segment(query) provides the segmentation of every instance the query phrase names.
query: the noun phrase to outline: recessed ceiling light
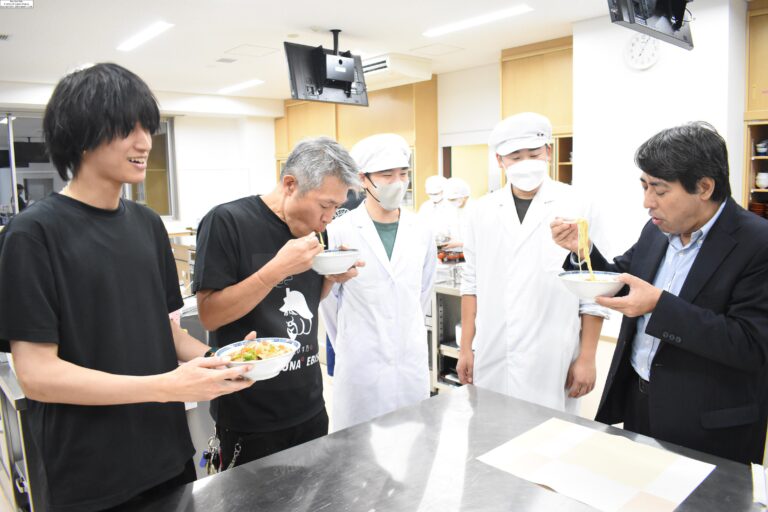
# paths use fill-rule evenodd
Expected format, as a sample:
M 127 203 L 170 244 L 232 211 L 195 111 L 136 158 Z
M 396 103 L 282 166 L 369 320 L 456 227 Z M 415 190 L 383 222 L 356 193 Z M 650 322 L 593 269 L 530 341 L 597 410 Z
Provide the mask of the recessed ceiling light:
M 227 94 L 245 89 L 263 84 L 265 81 L 258 79 L 255 79 L 237 84 L 223 88 L 218 91 L 219 94 Z
M 517 6 L 502 10 L 489 13 L 483 15 L 470 18 L 457 22 L 430 29 L 421 34 L 426 37 L 434 37 L 466 29 L 512 17 L 532 11 L 534 9 L 524 3 Z
M 130 38 L 117 47 L 117 50 L 126 52 L 132 50 L 155 37 L 174 26 L 174 25 L 163 21 L 159 21 L 154 23 Z

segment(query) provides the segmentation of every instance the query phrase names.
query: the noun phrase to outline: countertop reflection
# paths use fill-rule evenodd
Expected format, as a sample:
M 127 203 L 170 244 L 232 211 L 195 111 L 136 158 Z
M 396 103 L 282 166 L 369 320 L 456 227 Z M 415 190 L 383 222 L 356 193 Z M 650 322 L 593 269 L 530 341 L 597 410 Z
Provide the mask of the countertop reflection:
M 463 386 L 443 393 L 416 405 L 188 485 L 163 498 L 147 504 L 142 510 L 185 511 L 278 511 L 442 511 L 584 511 L 593 509 L 581 503 L 505 473 L 475 459 L 481 455 L 550 418 L 555 417 L 619 435 L 717 465 L 717 467 L 677 511 L 722 511 L 761 510 L 752 504 L 751 475 L 747 466 L 665 443 L 471 386 Z

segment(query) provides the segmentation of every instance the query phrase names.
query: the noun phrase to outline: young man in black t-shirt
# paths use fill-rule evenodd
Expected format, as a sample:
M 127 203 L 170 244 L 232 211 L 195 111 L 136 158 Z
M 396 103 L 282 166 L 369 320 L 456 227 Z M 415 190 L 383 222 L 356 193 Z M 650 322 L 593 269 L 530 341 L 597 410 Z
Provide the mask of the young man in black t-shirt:
M 42 199 L 15 217 L 0 235 L 0 350 L 12 352 L 16 374 L 28 399 L 27 415 L 32 436 L 25 439 L 27 451 L 41 457 L 40 473 L 31 475 L 35 510 L 91 512 L 128 503 L 135 504 L 157 491 L 194 480 L 193 449 L 182 402 L 209 399 L 246 388 L 252 381 L 237 380 L 243 369 L 217 369 L 227 361 L 215 357 L 203 358 L 209 348 L 183 332 L 167 315 L 182 306 L 175 265 L 166 231 L 158 215 L 143 206 L 121 199 L 122 185 L 140 183 L 145 177 L 147 159 L 159 121 L 159 109 L 147 85 L 130 71 L 113 64 L 99 64 L 63 77 L 52 94 L 43 121 L 49 155 L 63 180 L 73 177 L 62 192 Z
M 247 390 L 214 400 L 211 409 L 221 443 L 222 463 L 228 466 L 232 458 L 239 465 L 327 434 L 328 420 L 322 395 L 322 377 L 318 359 L 317 323 L 319 302 L 328 292 L 333 282 L 344 282 L 358 274 L 354 266 L 345 273 L 324 278 L 311 270 L 312 258 L 323 250 L 315 232 L 323 232 L 338 208 L 346 201 L 348 189 L 360 186 L 355 163 L 344 148 L 330 138 L 319 138 L 302 141 L 292 151 L 275 189 L 267 195 L 246 197 L 214 208 L 201 222 L 198 234 L 193 290 L 197 293 L 198 309 L 201 322 L 212 334 L 212 345 L 222 346 L 242 339 L 252 329 L 262 337 L 283 337 L 299 341 L 302 346 L 286 369 L 273 379 L 257 382 Z

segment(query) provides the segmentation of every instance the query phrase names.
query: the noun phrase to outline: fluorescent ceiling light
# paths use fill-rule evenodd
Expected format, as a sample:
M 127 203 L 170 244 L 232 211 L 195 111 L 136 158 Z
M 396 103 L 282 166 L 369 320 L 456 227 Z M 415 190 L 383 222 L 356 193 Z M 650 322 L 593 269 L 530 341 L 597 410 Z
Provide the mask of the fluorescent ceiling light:
M 435 37 L 454 32 L 501 20 L 533 11 L 533 8 L 525 4 L 520 4 L 510 8 L 463 20 L 458 22 L 445 25 L 428 30 L 421 35 L 426 37 Z
M 5 116 L 0 119 L 0 124 L 8 124 L 8 117 Z M 11 120 L 12 121 L 16 119 L 16 116 L 10 116 Z
M 237 84 L 223 88 L 218 91 L 218 94 L 227 94 L 245 89 L 259 85 L 264 83 L 264 80 L 254 79 L 248 81 Z
M 167 23 L 162 21 L 158 21 L 122 43 L 121 45 L 117 47 L 117 50 L 126 52 L 132 50 L 174 26 L 173 24 Z

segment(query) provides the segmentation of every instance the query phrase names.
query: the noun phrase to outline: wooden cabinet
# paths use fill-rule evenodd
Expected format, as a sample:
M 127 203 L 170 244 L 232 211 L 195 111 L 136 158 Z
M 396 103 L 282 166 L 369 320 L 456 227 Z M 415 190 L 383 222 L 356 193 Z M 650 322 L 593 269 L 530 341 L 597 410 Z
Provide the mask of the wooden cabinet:
M 756 184 L 757 174 L 761 172 L 768 173 L 768 152 L 764 152 L 757 144 L 768 140 L 768 64 L 768 4 L 768 0 L 753 0 L 748 6 L 747 74 L 746 83 L 745 134 L 745 163 L 743 173 L 743 186 L 742 201 L 744 206 L 756 210 L 758 214 L 768 207 L 768 186 Z
M 746 157 L 744 179 L 744 204 L 751 210 L 768 217 L 768 184 L 763 183 L 757 184 L 757 173 L 768 173 L 768 119 L 750 121 L 746 122 L 745 145 L 745 153 Z
M 361 139 L 377 133 L 395 133 L 404 137 L 413 150 L 411 206 L 415 209 L 425 200 L 424 183 L 426 177 L 438 173 L 437 122 L 437 77 L 427 81 L 369 92 L 369 107 L 290 100 L 286 101 L 286 116 L 275 120 L 276 170 L 280 167 L 296 143 L 305 138 L 325 135 L 334 138 L 348 149 Z
M 748 13 L 748 55 L 747 62 L 746 119 L 751 120 L 768 118 L 768 1 L 751 1 Z
M 501 78 L 502 118 L 524 111 L 532 111 L 547 116 L 551 121 L 555 135 L 572 133 L 573 89 L 573 59 L 572 38 L 568 37 L 509 49 L 502 50 Z
M 573 175 L 572 157 L 573 145 L 573 137 L 569 134 L 555 136 L 552 145 L 552 161 L 551 176 L 553 179 L 564 183 L 571 184 Z

